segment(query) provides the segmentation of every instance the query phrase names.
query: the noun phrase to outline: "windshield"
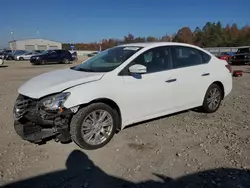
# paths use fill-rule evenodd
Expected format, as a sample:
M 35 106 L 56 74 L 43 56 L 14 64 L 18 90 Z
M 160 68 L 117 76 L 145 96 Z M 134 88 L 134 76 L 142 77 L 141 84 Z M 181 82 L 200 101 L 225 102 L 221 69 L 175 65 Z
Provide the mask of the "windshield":
M 52 52 L 52 50 L 47 50 L 40 53 L 41 54 L 43 55 L 48 54 Z
M 101 52 L 89 59 L 83 63 L 75 67 L 70 68 L 78 71 L 97 72 L 108 72 L 113 70 L 119 66 L 124 62 L 130 57 L 140 50 L 143 47 L 129 46 L 120 46 L 112 48 L 111 48 Z
M 22 55 L 26 53 L 26 51 L 25 51 L 19 50 L 21 51 L 16 51 L 15 50 L 14 55 Z
M 250 52 L 249 48 L 240 48 L 242 49 L 238 49 L 237 54 L 244 53 L 249 53 Z

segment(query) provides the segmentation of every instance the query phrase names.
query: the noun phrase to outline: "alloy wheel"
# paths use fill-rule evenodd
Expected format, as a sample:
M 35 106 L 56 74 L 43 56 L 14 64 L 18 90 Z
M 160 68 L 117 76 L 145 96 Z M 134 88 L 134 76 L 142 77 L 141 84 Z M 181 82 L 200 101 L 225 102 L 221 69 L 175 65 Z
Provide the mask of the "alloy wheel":
M 207 101 L 208 107 L 210 110 L 215 110 L 220 104 L 221 98 L 221 94 L 218 88 L 212 88 L 209 92 L 207 97 Z
M 96 110 L 87 115 L 82 124 L 81 131 L 82 137 L 84 140 L 86 142 L 91 145 L 97 145 L 101 144 L 107 140 L 110 136 L 112 134 L 112 130 L 114 125 L 113 119 L 110 113 L 104 110 Z

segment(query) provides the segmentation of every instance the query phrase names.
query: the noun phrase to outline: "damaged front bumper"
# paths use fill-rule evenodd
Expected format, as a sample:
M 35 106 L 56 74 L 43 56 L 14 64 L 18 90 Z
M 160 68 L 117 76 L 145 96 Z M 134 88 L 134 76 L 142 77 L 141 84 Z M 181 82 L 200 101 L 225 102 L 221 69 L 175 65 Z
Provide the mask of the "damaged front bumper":
M 41 144 L 52 139 L 63 142 L 69 142 L 71 139 L 69 128 L 70 121 L 74 113 L 69 109 L 64 109 L 60 111 L 45 111 L 44 109 L 40 108 L 40 104 L 38 100 L 32 99 L 22 95 L 19 95 L 14 107 L 13 113 L 14 117 L 14 128 L 17 134 L 23 139 L 33 143 Z

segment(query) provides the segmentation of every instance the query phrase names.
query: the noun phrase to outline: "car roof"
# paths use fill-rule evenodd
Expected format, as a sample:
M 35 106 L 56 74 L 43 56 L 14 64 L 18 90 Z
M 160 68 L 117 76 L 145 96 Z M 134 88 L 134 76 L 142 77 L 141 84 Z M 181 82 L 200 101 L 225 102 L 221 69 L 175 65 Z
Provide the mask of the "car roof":
M 185 43 L 171 42 L 145 42 L 143 43 L 134 43 L 119 45 L 120 46 L 129 46 L 144 47 L 156 47 L 165 46 L 169 45 L 167 46 L 176 45 L 181 46 L 194 47 L 198 47 L 190 44 Z

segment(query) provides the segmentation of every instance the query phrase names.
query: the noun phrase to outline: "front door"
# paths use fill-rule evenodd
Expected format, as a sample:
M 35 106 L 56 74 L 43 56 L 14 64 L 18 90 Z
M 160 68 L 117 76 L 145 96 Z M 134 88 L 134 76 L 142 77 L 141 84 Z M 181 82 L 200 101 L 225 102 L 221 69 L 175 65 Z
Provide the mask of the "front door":
M 54 63 L 58 62 L 58 58 L 59 60 L 58 55 L 55 51 L 53 51 L 49 53 L 48 56 L 48 62 L 53 63 Z
M 163 115 L 172 110 L 173 106 L 174 106 L 173 101 L 174 92 L 173 88 L 175 87 L 176 81 L 171 79 L 172 70 L 171 72 L 171 59 L 170 54 L 169 47 L 158 47 L 149 50 L 140 55 L 121 72 L 125 73 L 123 76 L 124 84 L 123 91 L 126 97 L 122 102 L 123 109 L 126 111 L 126 115 L 123 117 L 126 124 L 137 122 L 143 120 L 152 118 Z M 147 67 L 147 73 L 143 74 L 131 74 L 125 72 L 128 72 L 128 68 L 134 64 L 141 64 Z

